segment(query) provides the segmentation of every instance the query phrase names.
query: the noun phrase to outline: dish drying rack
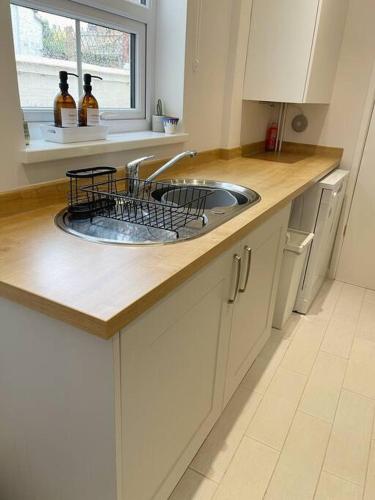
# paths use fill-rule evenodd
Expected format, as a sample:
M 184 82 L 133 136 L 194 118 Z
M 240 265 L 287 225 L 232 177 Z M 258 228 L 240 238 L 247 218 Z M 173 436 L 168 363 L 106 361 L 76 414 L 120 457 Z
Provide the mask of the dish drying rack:
M 104 217 L 131 223 L 174 232 L 179 238 L 179 231 L 193 221 L 200 221 L 203 227 L 207 221 L 204 215 L 207 198 L 214 190 L 200 187 L 189 187 L 188 191 L 183 185 L 179 186 L 164 182 L 142 180 L 125 177 L 117 178 L 117 169 L 113 167 L 95 167 L 76 170 L 71 170 L 66 173 L 70 180 L 69 201 L 68 210 L 71 217 L 78 219 L 88 219 L 92 220 L 96 217 Z M 156 190 L 163 193 L 173 190 L 173 202 L 165 202 L 156 200 L 152 195 Z

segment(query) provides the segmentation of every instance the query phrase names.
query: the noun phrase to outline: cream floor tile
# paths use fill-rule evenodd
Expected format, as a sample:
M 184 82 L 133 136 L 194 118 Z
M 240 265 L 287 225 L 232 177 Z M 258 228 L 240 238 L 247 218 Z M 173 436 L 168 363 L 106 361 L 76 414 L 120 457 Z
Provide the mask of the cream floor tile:
M 320 320 L 319 318 L 311 319 L 310 317 L 306 317 L 299 327 L 283 359 L 282 364 L 283 367 L 290 370 L 307 375 L 309 374 L 316 358 L 327 324 L 327 320 Z
M 262 396 L 259 394 L 240 387 L 234 395 L 198 452 L 191 464 L 191 468 L 199 472 L 209 478 L 219 482 L 222 478 L 229 465 L 236 450 L 258 406 Z
M 361 500 L 362 496 L 362 492 L 361 488 L 357 485 L 353 483 L 346 481 L 331 474 L 324 472 L 321 475 L 316 494 L 314 498 L 317 500 Z
M 356 335 L 357 337 L 366 339 L 375 342 L 375 300 L 367 294 L 366 294 L 363 302 L 362 307 L 360 314 L 359 319 Z
M 242 381 L 242 385 L 251 390 L 264 394 L 268 387 L 288 348 L 290 343 L 290 339 L 284 339 L 277 336 L 271 336 L 260 354 L 254 362 L 250 369 Z
M 357 319 L 352 319 L 338 316 L 334 316 L 331 320 L 329 324 L 321 346 L 321 350 L 332 354 L 338 356 L 348 359 L 350 355 L 352 345 L 358 323 Z
M 356 338 L 353 343 L 352 349 L 344 382 L 344 388 L 371 398 L 375 398 L 375 343 L 364 339 Z
M 244 437 L 237 451 L 229 468 L 217 490 L 213 500 L 258 500 L 262 499 L 276 464 L 279 456 L 278 452 L 268 447 L 249 438 Z
M 295 372 L 289 370 L 282 367 L 279 367 L 267 391 L 267 394 L 279 396 L 293 403 L 293 404 L 297 404 L 300 399 L 304 389 L 307 379 L 305 375 Z
M 170 500 L 211 500 L 213 497 L 218 485 L 214 482 L 204 477 L 191 469 L 187 469 L 187 470 L 177 485 L 169 499 Z
M 324 465 L 324 470 L 352 482 L 362 485 L 365 480 L 375 407 L 375 402 L 358 394 L 343 390 L 340 398 Z
M 299 411 L 297 412 L 273 476 L 269 485 L 265 498 L 279 500 L 297 500 L 312 499 L 317 485 L 324 456 L 329 437 L 330 429 L 330 425 L 322 420 Z
M 304 375 L 279 368 L 256 412 L 246 432 L 247 435 L 257 440 L 278 450 L 281 450 L 290 427 L 307 379 L 308 378 Z
M 248 429 L 246 435 L 275 449 L 281 451 L 296 411 L 296 405 L 278 396 L 271 395 L 267 393 L 264 397 L 259 407 L 257 412 Z
M 318 355 L 307 384 L 300 404 L 300 409 L 305 412 L 328 421 L 333 422 L 345 374 L 347 361 L 341 358 L 321 351 Z
M 361 309 L 362 302 L 364 298 L 365 293 L 365 289 L 357 286 L 344 283 L 341 290 L 340 294 L 333 312 L 333 317 L 338 317 L 357 320 Z
M 349 358 L 350 352 L 358 321 L 364 296 L 364 289 L 359 287 L 347 284 L 343 284 L 340 294 L 335 307 L 322 344 L 321 349 L 332 354 L 346 358 Z
M 310 317 L 317 316 L 322 319 L 329 319 L 332 314 L 337 302 L 344 284 L 338 281 L 327 280 L 323 285 L 312 305 L 308 313 Z
M 371 500 L 375 499 L 375 440 L 372 440 L 370 455 L 368 466 L 366 481 L 364 495 L 364 500 Z

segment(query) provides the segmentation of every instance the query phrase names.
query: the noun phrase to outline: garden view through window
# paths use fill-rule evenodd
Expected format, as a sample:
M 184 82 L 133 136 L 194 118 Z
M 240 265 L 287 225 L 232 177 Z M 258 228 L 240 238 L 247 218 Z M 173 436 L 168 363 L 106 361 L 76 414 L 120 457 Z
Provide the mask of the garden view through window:
M 63 70 L 81 75 L 79 79 L 69 76 L 69 91 L 76 101 L 82 93 L 82 76 L 84 72 L 99 76 L 104 80 L 93 80 L 93 93 L 98 100 L 101 109 L 129 109 L 135 107 L 134 60 L 135 35 L 95 24 L 16 5 L 11 5 L 13 33 L 21 107 L 25 109 L 52 109 L 54 99 L 59 90 L 59 71 Z

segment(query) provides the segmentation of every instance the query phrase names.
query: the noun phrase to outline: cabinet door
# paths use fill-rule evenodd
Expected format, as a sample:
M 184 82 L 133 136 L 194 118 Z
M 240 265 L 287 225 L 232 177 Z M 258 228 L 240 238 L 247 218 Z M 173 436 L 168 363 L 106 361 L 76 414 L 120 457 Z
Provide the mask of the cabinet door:
M 319 0 L 253 0 L 244 89 L 244 99 L 283 102 L 303 102 L 304 93 L 307 77 L 317 15 Z
M 348 0 L 321 0 L 319 5 L 317 22 L 311 56 L 306 88 L 303 102 L 310 103 L 329 103 L 331 98 L 344 31 L 348 7 Z
M 120 336 L 121 380 L 120 394 L 121 402 L 121 466 L 122 500 L 135 500 L 166 499 L 199 448 L 221 411 L 224 386 L 226 357 L 221 341 L 221 320 L 222 306 L 228 287 L 226 283 L 230 270 L 226 268 L 227 260 L 222 255 L 214 263 L 203 269 L 123 331 Z
M 242 278 L 240 284 L 240 289 L 245 291 L 239 293 L 233 307 L 226 380 L 225 401 L 229 399 L 259 353 L 270 334 L 275 296 L 277 288 L 283 247 L 285 240 L 289 210 L 284 209 L 243 240 L 241 245 L 242 253 Z

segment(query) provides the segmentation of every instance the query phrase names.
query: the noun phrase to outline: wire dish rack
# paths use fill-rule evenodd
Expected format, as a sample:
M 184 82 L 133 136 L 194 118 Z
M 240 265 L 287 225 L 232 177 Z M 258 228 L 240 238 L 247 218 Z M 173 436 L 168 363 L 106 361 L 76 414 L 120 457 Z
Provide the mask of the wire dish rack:
M 163 182 L 140 180 L 135 180 L 127 177 L 121 178 L 116 177 L 117 170 L 112 167 L 97 167 L 68 171 L 66 175 L 70 178 L 69 204 L 68 210 L 72 218 L 93 220 L 96 217 L 104 217 L 131 223 L 174 232 L 178 238 L 180 229 L 195 221 L 199 221 L 203 226 L 207 222 L 204 214 L 207 197 L 212 194 L 213 190 L 200 187 L 190 187 L 178 186 Z M 172 201 L 158 201 L 151 195 L 156 191 L 164 193 L 173 190 Z

